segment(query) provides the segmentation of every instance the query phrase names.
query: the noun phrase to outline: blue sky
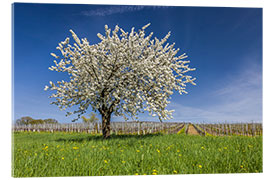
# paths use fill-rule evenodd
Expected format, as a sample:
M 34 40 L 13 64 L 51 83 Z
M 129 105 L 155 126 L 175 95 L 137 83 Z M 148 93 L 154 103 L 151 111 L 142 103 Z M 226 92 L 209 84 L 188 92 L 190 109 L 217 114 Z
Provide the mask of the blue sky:
M 14 120 L 24 116 L 30 116 L 34 118 L 54 118 L 60 122 L 71 122 L 72 117 L 65 117 L 65 112 L 59 110 L 57 106 L 49 104 L 52 100 L 48 98 L 52 92 L 43 90 L 50 80 L 54 82 L 66 78 L 65 74 L 49 71 L 48 67 L 52 65 L 54 59 L 50 56 L 50 52 L 57 52 L 56 47 L 58 43 L 71 36 L 69 29 L 73 30 L 81 38 L 87 37 L 91 44 L 99 43 L 96 33 L 103 34 L 105 23 L 111 28 L 118 25 L 128 32 L 133 26 L 137 29 L 150 22 L 151 26 L 146 30 L 148 33 L 153 32 L 155 37 L 162 38 L 171 30 L 171 36 L 167 42 L 175 42 L 180 49 L 180 54 L 185 52 L 189 56 L 190 66 L 197 69 L 191 75 L 197 78 L 195 86 L 187 85 L 188 95 L 173 94 L 171 103 L 167 109 L 175 109 L 172 121 L 205 122 L 262 122 L 262 9 L 258 8 L 173 7 L 149 6 L 108 6 L 86 5 L 40 4 L 26 4 L 18 3 L 13 5 L 14 31 L 13 43 L 14 47 L 13 66 L 13 86 Z M 156 120 L 145 113 L 139 116 L 140 120 Z M 122 119 L 113 116 L 113 121 Z

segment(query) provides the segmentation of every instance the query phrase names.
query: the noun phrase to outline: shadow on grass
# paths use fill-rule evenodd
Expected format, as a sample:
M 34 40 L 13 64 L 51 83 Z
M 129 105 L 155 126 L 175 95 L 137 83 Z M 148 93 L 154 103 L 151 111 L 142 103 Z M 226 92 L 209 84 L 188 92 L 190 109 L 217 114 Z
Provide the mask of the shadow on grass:
M 104 139 L 102 135 L 90 135 L 86 137 L 78 137 L 60 138 L 55 140 L 55 141 L 60 142 L 75 142 L 92 141 L 109 141 L 118 139 L 141 139 L 153 137 L 162 136 L 164 135 L 161 133 L 156 133 L 154 134 L 136 135 L 126 134 L 120 135 L 112 134 L 109 139 Z

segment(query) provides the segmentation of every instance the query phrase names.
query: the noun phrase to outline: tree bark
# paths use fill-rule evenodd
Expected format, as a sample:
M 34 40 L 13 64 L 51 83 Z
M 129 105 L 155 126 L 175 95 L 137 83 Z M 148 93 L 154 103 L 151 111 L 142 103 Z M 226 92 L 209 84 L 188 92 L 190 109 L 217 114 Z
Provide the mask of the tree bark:
M 110 138 L 110 132 L 111 128 L 110 125 L 111 113 L 109 112 L 105 113 L 102 113 L 102 130 L 103 138 L 106 139 Z

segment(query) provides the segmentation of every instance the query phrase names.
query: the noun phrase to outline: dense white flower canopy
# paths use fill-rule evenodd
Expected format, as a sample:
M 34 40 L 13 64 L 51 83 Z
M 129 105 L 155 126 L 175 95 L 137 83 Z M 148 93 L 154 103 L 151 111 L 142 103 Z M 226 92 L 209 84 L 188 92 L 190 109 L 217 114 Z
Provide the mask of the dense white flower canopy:
M 136 33 L 132 27 L 130 34 L 117 26 L 112 32 L 105 24 L 105 35 L 97 34 L 101 41 L 97 44 L 90 45 L 86 38 L 80 40 L 76 34 L 71 30 L 70 31 L 75 42 L 74 44 L 70 44 L 69 38 L 59 44 L 57 48 L 61 53 L 59 56 L 53 53 L 50 54 L 58 60 L 54 60 L 55 66 L 51 66 L 49 70 L 60 72 L 68 72 L 70 79 L 69 81 L 60 81 L 55 84 L 50 81 L 50 86 L 46 86 L 45 91 L 49 88 L 57 91 L 49 97 L 56 98 L 52 104 L 58 105 L 60 109 L 64 110 L 75 105 L 79 107 L 76 111 L 67 114 L 78 114 L 78 118 L 90 107 L 95 111 L 102 113 L 113 113 L 117 116 L 122 116 L 127 120 L 129 116 L 136 119 L 138 114 L 147 110 L 151 116 L 158 116 L 160 120 L 166 120 L 172 118 L 172 111 L 166 110 L 170 97 L 176 89 L 180 94 L 186 93 L 185 88 L 187 83 L 195 84 L 193 78 L 185 73 L 195 70 L 188 65 L 189 61 L 184 60 L 187 56 L 184 54 L 177 56 L 179 49 L 174 48 L 175 44 L 170 44 L 166 42 L 170 35 L 170 31 L 163 39 L 152 38 L 153 32 L 146 36 L 144 30 L 151 24 L 147 24 Z

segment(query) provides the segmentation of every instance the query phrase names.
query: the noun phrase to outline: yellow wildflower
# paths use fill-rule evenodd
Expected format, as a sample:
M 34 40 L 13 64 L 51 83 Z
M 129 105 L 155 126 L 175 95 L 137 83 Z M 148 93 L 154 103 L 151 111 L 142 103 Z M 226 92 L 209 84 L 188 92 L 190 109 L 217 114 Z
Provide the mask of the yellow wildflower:
M 154 175 L 157 175 L 157 173 L 155 172 L 151 173 Z
M 176 174 L 178 172 L 175 170 L 172 172 Z
M 203 146 L 200 148 L 204 150 L 205 149 Z
M 198 165 L 199 168 L 202 168 L 202 165 Z
M 106 160 L 104 160 L 104 163 L 108 163 L 108 161 Z
M 241 165 L 240 168 L 243 168 L 243 165 Z
M 160 150 L 159 149 L 155 150 L 159 153 L 160 153 Z
M 126 163 L 126 161 L 122 161 L 122 163 Z
M 138 175 L 138 173 L 135 173 L 135 175 Z
M 72 148 L 75 150 L 79 149 L 79 147 L 76 147 L 76 146 Z
M 179 148 L 178 150 L 177 148 L 177 152 L 180 152 Z
M 224 149 L 227 149 L 227 147 L 224 147 Z
M 60 158 L 63 160 L 64 160 L 64 157 Z
M 140 150 L 136 150 L 136 152 L 140 152 Z

